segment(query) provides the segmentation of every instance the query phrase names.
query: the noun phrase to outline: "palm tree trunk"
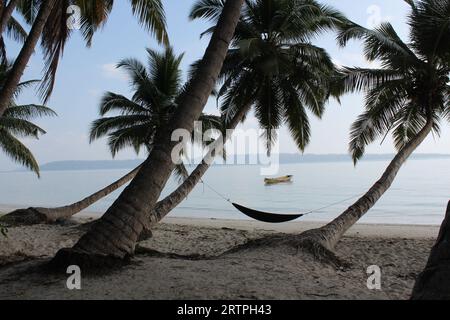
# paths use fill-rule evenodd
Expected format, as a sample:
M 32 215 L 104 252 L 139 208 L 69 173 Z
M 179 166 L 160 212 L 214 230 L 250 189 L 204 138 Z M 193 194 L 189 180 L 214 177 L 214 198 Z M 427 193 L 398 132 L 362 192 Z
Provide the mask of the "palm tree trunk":
M 144 233 L 150 235 L 149 231 L 183 201 L 201 180 L 202 178 L 213 162 L 213 160 L 217 153 L 223 151 L 224 144 L 226 141 L 219 139 L 210 146 L 210 151 L 205 156 L 202 161 L 182 184 L 173 192 L 165 198 L 157 203 L 154 209 L 149 214 L 146 223 Z M 227 126 L 229 130 L 235 130 L 236 128 L 243 119 L 250 109 L 251 105 L 247 105 L 239 110 L 239 111 Z M 231 132 L 227 132 L 226 140 L 231 139 Z
M 300 236 L 306 239 L 318 243 L 328 250 L 333 251 L 336 245 L 344 234 L 365 214 L 367 213 L 391 186 L 401 167 L 407 160 L 410 156 L 426 138 L 432 130 L 433 124 L 432 120 L 428 120 L 423 129 L 408 143 L 400 150 L 391 162 L 380 179 L 377 181 L 367 193 L 337 218 L 333 221 L 322 228 L 305 232 Z
M 6 7 L 2 7 L 2 9 L 0 13 L 0 36 L 2 36 L 15 9 L 18 3 L 18 0 L 10 0 Z
M 115 191 L 133 179 L 142 167 L 140 166 L 135 169 L 116 181 L 106 187 L 87 197 L 82 200 L 67 206 L 52 208 L 37 208 L 19 209 L 2 217 L 0 220 L 9 225 L 29 225 L 49 223 L 53 223 L 70 218 L 74 215 L 79 213 L 101 199 Z
M 170 136 L 173 130 L 180 129 L 192 132 L 195 122 L 199 117 L 205 106 L 219 75 L 237 24 L 239 20 L 243 0 L 227 0 L 200 66 L 182 98 L 177 112 L 171 121 L 172 125 L 167 131 L 160 133 L 155 146 L 136 177 L 92 229 L 83 236 L 73 248 L 60 250 L 52 261 L 53 267 L 64 269 L 73 264 L 88 268 L 117 262 L 133 255 L 138 238 L 144 229 L 146 216 L 155 205 L 175 166 L 171 156 L 172 150 L 179 143 L 171 141 Z
M 33 207 L 25 209 L 19 209 L 1 217 L 0 221 L 12 226 L 43 224 L 49 224 L 68 219 L 89 207 L 93 204 L 107 196 L 132 180 L 140 170 L 141 165 L 118 180 L 93 194 L 75 203 L 66 206 L 51 208 Z M 183 183 L 177 189 L 164 199 L 157 203 L 155 207 L 149 215 L 148 222 L 145 227 L 145 234 L 149 234 L 151 227 L 161 220 L 185 199 L 198 183 L 209 168 L 215 155 L 212 151 L 220 152 L 219 145 L 220 139 L 210 146 L 210 152 L 204 157 L 202 161 Z M 250 104 L 240 110 L 228 125 L 228 129 L 234 130 L 242 120 L 249 110 Z M 230 135 L 225 138 L 229 139 Z
M 434 247 L 432 248 L 430 256 L 426 266 L 423 272 L 419 276 L 414 287 L 412 298 L 414 300 L 450 300 L 450 233 L 450 201 L 448 205 L 445 219 L 442 224 L 438 238 Z
M 82 200 L 67 206 L 56 208 L 37 208 L 37 210 L 45 214 L 47 221 L 54 222 L 58 220 L 62 220 L 67 219 L 87 208 L 98 201 L 107 196 L 121 187 L 132 180 L 138 173 L 142 166 L 139 166 L 121 178 L 106 187 L 87 197 Z
M 0 116 L 2 116 L 8 106 L 10 101 L 12 98 L 27 65 L 34 51 L 49 16 L 57 0 L 43 0 L 40 7 L 39 11 L 28 36 L 10 72 L 0 93 Z

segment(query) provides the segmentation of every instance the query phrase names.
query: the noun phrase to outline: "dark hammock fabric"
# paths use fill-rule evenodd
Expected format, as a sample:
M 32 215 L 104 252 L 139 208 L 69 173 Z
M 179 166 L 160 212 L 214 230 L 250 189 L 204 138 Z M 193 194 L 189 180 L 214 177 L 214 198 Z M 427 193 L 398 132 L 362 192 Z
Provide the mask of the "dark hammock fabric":
M 282 223 L 292 221 L 297 219 L 303 216 L 303 214 L 294 215 L 278 214 L 264 212 L 258 211 L 248 208 L 247 208 L 235 203 L 232 203 L 235 208 L 241 212 L 249 217 L 262 222 L 271 223 Z

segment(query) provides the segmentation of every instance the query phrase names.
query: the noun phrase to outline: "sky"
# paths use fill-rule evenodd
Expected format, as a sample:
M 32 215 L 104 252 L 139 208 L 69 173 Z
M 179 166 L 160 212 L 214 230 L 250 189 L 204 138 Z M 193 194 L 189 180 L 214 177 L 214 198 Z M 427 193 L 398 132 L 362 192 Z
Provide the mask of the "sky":
M 146 48 L 159 49 L 158 43 L 137 22 L 131 13 L 129 1 L 115 1 L 114 8 L 107 24 L 95 37 L 92 48 L 86 48 L 82 38 L 78 33 L 74 34 L 67 45 L 58 71 L 55 89 L 51 99 L 47 104 L 58 113 L 58 117 L 37 120 L 36 123 L 46 130 L 47 134 L 37 141 L 24 140 L 26 144 L 33 151 L 39 163 L 64 160 L 101 160 L 112 159 L 104 139 L 89 145 L 88 134 L 90 123 L 98 117 L 98 105 L 103 92 L 110 91 L 130 96 L 130 88 L 126 76 L 114 67 L 120 59 L 131 57 L 146 61 Z M 315 119 L 311 114 L 312 140 L 305 153 L 322 154 L 348 153 L 349 128 L 364 108 L 364 96 L 357 94 L 349 94 L 342 98 L 340 104 L 333 100 L 328 103 L 324 119 Z M 182 65 L 183 71 L 187 71 L 190 64 L 201 57 L 208 43 L 208 38 L 200 39 L 201 32 L 208 28 L 209 23 L 205 21 L 189 21 L 188 14 L 195 0 L 162 0 L 166 11 L 170 41 L 176 53 L 185 53 Z M 382 21 L 390 21 L 403 39 L 407 40 L 408 28 L 406 21 L 408 6 L 401 0 L 358 0 L 322 0 L 323 3 L 339 9 L 355 22 L 370 27 Z M 349 66 L 377 66 L 377 63 L 368 64 L 363 55 L 360 43 L 353 42 L 345 48 L 339 48 L 335 41 L 335 34 L 329 32 L 316 39 L 313 43 L 327 49 L 337 64 Z M 429 137 L 416 152 L 425 153 L 450 153 L 450 129 L 448 125 L 443 128 L 441 138 Z M 39 79 L 42 75 L 42 56 L 39 48 L 32 58 L 22 80 Z M 286 129 L 281 129 L 280 134 L 279 152 L 292 153 L 299 152 Z M 381 145 L 379 141 L 368 147 L 368 153 L 391 153 L 395 151 L 392 140 L 388 139 Z M 19 103 L 40 103 L 34 90 L 29 90 L 21 95 Z M 127 159 L 144 158 L 145 154 L 137 155 L 131 150 L 125 150 L 117 155 L 116 159 Z M 0 167 L 2 171 L 18 167 L 0 152 Z M 259 127 L 254 117 L 250 116 L 242 128 L 246 129 Z M 210 101 L 204 110 L 209 113 L 217 113 L 216 101 Z M 20 47 L 8 41 L 10 57 L 14 57 Z

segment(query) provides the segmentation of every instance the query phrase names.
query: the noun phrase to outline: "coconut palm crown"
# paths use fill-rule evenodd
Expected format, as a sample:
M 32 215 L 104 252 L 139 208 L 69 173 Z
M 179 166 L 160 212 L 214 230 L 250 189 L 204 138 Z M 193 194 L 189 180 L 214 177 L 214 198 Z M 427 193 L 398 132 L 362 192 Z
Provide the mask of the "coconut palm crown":
M 39 89 L 43 98 L 47 101 L 53 90 L 57 68 L 67 42 L 74 31 L 80 30 L 89 48 L 92 44 L 93 38 L 96 33 L 104 27 L 114 6 L 114 0 L 62 0 L 56 2 L 42 32 L 42 46 L 45 58 L 45 74 Z M 129 0 L 133 15 L 137 18 L 139 23 L 149 32 L 154 35 L 159 42 L 167 45 L 169 42 L 166 26 L 166 19 L 164 9 L 161 0 Z M 17 10 L 28 24 L 32 25 L 37 16 L 42 1 L 28 0 L 19 0 Z M 79 12 L 75 12 L 72 8 L 78 8 Z M 71 27 L 69 22 L 73 22 Z
M 335 9 L 312 0 L 246 0 L 238 26 L 220 76 L 221 86 L 219 93 L 222 102 L 221 108 L 227 119 L 231 119 L 240 108 L 252 108 L 260 125 L 266 132 L 267 147 L 269 152 L 276 137 L 275 130 L 286 124 L 300 150 L 304 151 L 310 140 L 310 127 L 308 111 L 319 118 L 323 116 L 327 99 L 334 94 L 334 82 L 338 80 L 336 69 L 328 53 L 322 48 L 316 46 L 311 42 L 325 31 L 334 29 L 348 20 Z M 202 18 L 216 21 L 224 5 L 223 0 L 200 0 L 194 6 L 190 14 L 191 19 Z M 210 28 L 205 34 L 212 32 L 215 28 Z
M 367 145 L 392 133 L 396 148 L 400 150 L 425 127 L 427 121 L 432 121 L 434 134 L 438 136 L 440 132 L 441 120 L 450 120 L 450 9 L 450 0 L 430 0 L 416 1 L 408 0 L 411 10 L 409 17 L 410 33 L 408 42 L 403 41 L 390 23 L 384 23 L 374 30 L 369 30 L 357 24 L 347 24 L 341 31 L 338 38 L 341 45 L 345 46 L 350 39 L 362 39 L 364 43 L 364 52 L 368 61 L 381 61 L 381 68 L 343 68 L 343 92 L 363 91 L 366 95 L 365 111 L 352 126 L 350 147 L 349 148 L 355 163 L 363 157 Z
M 33 171 L 39 176 L 39 166 L 32 153 L 19 139 L 24 138 L 39 139 L 40 136 L 47 132 L 30 121 L 33 119 L 46 116 L 56 116 L 56 113 L 48 107 L 34 104 L 18 105 L 15 101 L 11 101 L 3 116 L 0 119 L 0 148 L 9 158 Z M 0 89 L 11 67 L 11 64 L 0 65 Z M 39 82 L 35 80 L 20 83 L 15 92 L 16 99 L 22 90 L 30 86 Z
M 182 84 L 182 76 L 180 65 L 183 55 L 176 56 L 172 48 L 168 47 L 161 53 L 147 48 L 148 58 L 148 65 L 146 66 L 136 59 L 124 59 L 116 67 L 126 71 L 130 79 L 133 95 L 131 99 L 119 94 L 111 92 L 105 93 L 101 101 L 99 111 L 102 118 L 93 122 L 90 132 L 90 138 L 91 142 L 100 138 L 107 136 L 110 150 L 113 156 L 124 148 L 132 147 L 138 154 L 143 146 L 149 154 L 152 150 L 158 134 L 163 130 L 168 127 L 171 119 L 178 107 L 178 99 L 184 91 Z M 202 130 L 201 135 L 192 134 L 192 137 L 202 135 L 210 130 L 223 130 L 223 123 L 221 117 L 203 114 L 199 120 L 202 124 L 201 128 L 197 126 L 196 130 Z M 188 173 L 182 164 L 176 167 L 175 173 L 185 178 Z M 204 146 L 208 142 L 193 140 L 193 142 L 200 143 Z M 106 117 L 110 113 L 116 114 Z

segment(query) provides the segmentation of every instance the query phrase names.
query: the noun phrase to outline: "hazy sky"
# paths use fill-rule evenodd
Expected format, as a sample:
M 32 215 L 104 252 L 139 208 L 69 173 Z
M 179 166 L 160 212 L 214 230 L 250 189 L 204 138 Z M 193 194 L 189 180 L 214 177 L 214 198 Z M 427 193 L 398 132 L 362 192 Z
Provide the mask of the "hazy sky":
M 103 140 L 90 145 L 88 141 L 88 130 L 91 121 L 97 118 L 98 103 L 103 91 L 111 91 L 130 96 L 129 86 L 126 77 L 113 67 L 121 58 L 134 57 L 146 61 L 145 47 L 158 48 L 157 44 L 152 37 L 145 33 L 132 16 L 128 1 L 116 1 L 114 10 L 105 28 L 96 35 L 92 48 L 87 49 L 79 35 L 73 36 L 67 46 L 59 69 L 54 93 L 48 105 L 58 112 L 59 117 L 37 121 L 48 133 L 36 142 L 26 141 L 36 156 L 40 163 L 59 160 L 102 160 L 111 158 Z M 358 95 L 347 95 L 342 100 L 341 106 L 333 100 L 329 103 L 325 117 L 321 120 L 312 119 L 312 141 L 306 152 L 321 154 L 347 152 L 350 125 L 363 110 L 363 97 Z M 185 52 L 183 63 L 184 71 L 195 60 L 201 57 L 207 44 L 207 39 L 200 40 L 199 35 L 210 24 L 200 21 L 190 22 L 187 17 L 194 0 L 163 0 L 167 16 L 171 42 L 177 53 Z M 409 32 L 405 20 L 409 7 L 401 0 L 358 0 L 329 0 L 322 2 L 340 9 L 351 19 L 366 26 L 381 19 L 390 21 L 405 40 Z M 365 66 L 367 63 L 361 53 L 361 45 L 355 42 L 343 49 L 337 47 L 334 40 L 335 35 L 331 33 L 321 36 L 315 43 L 329 50 L 336 63 L 351 66 Z M 444 125 L 441 139 L 429 138 L 418 151 L 429 153 L 450 153 L 450 132 L 448 123 Z M 31 61 L 23 79 L 33 79 L 41 77 L 42 57 L 39 50 Z M 282 129 L 280 139 L 280 151 L 293 153 L 298 151 L 287 132 Z M 367 150 L 371 153 L 387 153 L 395 151 L 390 139 L 382 145 L 375 143 Z M 39 103 L 32 89 L 21 96 L 21 103 Z M 8 159 L 0 153 L 0 167 L 3 171 L 17 166 Z M 137 157 L 131 150 L 120 153 L 116 159 L 132 159 Z M 251 116 L 244 127 L 248 128 L 257 128 L 255 119 Z M 206 112 L 217 112 L 215 102 L 211 101 L 206 108 Z M 9 53 L 12 57 L 17 51 L 17 45 L 10 45 Z

